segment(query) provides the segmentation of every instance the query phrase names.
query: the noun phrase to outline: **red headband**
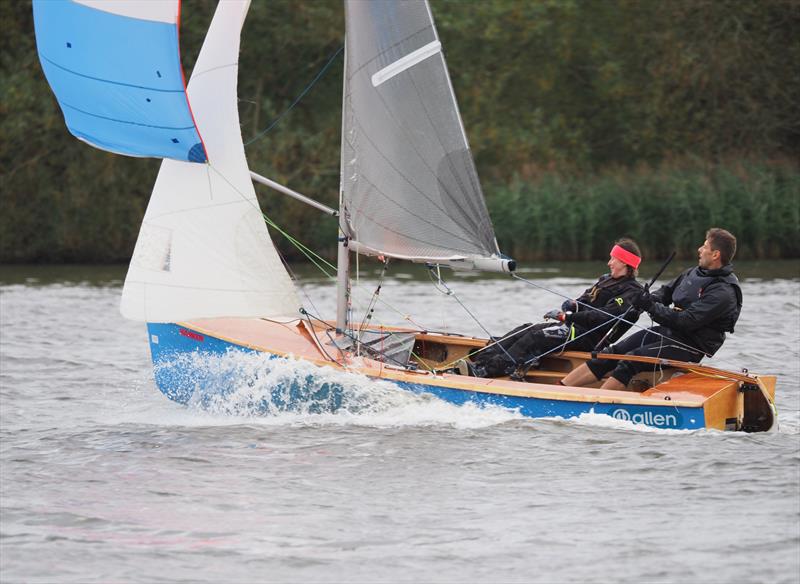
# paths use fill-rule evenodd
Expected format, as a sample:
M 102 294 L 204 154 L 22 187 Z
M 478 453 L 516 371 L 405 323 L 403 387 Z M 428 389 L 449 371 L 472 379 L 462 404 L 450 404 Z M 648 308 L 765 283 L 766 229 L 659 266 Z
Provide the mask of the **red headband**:
M 624 249 L 618 245 L 614 245 L 610 253 L 610 256 L 621 261 L 627 265 L 635 269 L 641 264 L 641 258 L 633 253 Z

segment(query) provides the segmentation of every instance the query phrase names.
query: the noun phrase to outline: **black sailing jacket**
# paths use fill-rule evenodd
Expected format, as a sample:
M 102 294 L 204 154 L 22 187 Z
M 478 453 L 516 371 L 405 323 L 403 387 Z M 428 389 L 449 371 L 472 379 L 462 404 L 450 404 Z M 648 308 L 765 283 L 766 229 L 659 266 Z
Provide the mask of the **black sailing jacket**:
M 581 339 L 585 341 L 580 345 L 593 348 L 617 321 L 608 315 L 620 316 L 631 308 L 625 319 L 625 323 L 621 322 L 608 342 L 612 342 L 622 336 L 638 318 L 640 313 L 632 305 L 633 300 L 640 294 L 643 288 L 641 284 L 633 277 L 611 278 L 610 274 L 602 275 L 595 285 L 588 289 L 576 300 L 580 303 L 589 305 L 604 311 L 602 312 L 578 304 L 578 310 L 568 317 L 568 321 L 576 326 L 576 336 L 599 326 L 599 328 Z M 605 322 L 607 326 L 601 326 Z
M 661 288 L 652 295 L 654 301 L 648 312 L 656 322 L 674 331 L 675 337 L 693 348 L 700 350 L 711 356 L 720 348 L 726 337 L 725 332 L 733 332 L 741 310 L 742 302 L 742 294 L 738 279 L 733 272 L 733 268 L 730 264 L 717 270 L 708 270 L 698 267 L 688 269 L 671 282 Z M 675 308 L 668 308 L 671 303 Z

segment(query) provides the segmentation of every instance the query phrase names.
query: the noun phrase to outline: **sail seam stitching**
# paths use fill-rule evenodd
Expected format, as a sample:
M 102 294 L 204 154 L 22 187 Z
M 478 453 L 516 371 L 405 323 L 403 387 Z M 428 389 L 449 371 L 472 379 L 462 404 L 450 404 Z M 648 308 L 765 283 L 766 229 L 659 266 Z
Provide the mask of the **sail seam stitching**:
M 183 127 L 175 127 L 141 123 L 104 116 L 83 110 L 59 99 L 59 104 L 66 107 L 81 113 L 85 115 L 118 123 L 151 128 L 170 130 L 188 130 L 196 128 L 192 125 Z
M 80 77 L 108 84 L 134 88 L 165 93 L 183 93 L 184 89 L 182 87 L 177 89 L 165 89 L 141 85 L 125 83 L 108 79 L 105 79 L 81 73 L 67 68 L 59 64 L 45 56 L 40 54 L 41 58 L 56 67 L 70 74 Z

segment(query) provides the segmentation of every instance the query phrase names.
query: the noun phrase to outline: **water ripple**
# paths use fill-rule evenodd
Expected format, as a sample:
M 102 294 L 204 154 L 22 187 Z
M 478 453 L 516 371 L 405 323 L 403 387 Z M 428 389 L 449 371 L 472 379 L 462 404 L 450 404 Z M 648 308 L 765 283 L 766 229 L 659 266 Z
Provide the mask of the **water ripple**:
M 0 334 L 0 570 L 4 581 L 106 582 L 111 581 L 273 581 L 356 582 L 391 581 L 614 582 L 737 581 L 796 582 L 800 567 L 800 301 L 800 280 L 744 280 L 745 305 L 739 325 L 712 364 L 778 373 L 779 431 L 759 435 L 647 429 L 591 413 L 572 420 L 530 420 L 498 408 L 457 407 L 426 396 L 410 395 L 359 376 L 335 373 L 323 381 L 341 388 L 341 399 L 315 411 L 260 410 L 276 378 L 307 373 L 300 365 L 277 361 L 268 371 L 259 360 L 207 363 L 221 375 L 234 365 L 261 382 L 242 385 L 224 400 L 197 401 L 186 409 L 166 400 L 154 389 L 144 327 L 118 317 L 119 284 L 18 284 L 1 286 Z M 457 293 L 492 331 L 502 332 L 553 307 L 553 299 L 502 280 L 456 279 Z M 431 284 L 399 278 L 381 292 L 391 302 L 427 315 L 433 329 L 458 319 L 464 333 L 481 334 L 449 297 L 431 296 Z M 331 314 L 336 301 L 329 285 L 313 282 L 305 286 L 321 313 Z M 592 282 L 558 274 L 540 282 L 571 294 Z M 497 298 L 513 299 L 514 310 L 497 310 Z

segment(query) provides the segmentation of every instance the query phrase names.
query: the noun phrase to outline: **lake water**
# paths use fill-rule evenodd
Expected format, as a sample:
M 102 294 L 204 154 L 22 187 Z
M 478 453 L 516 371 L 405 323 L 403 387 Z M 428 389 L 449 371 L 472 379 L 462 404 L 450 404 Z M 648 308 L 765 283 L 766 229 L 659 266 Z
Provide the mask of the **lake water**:
M 214 411 L 172 404 L 154 388 L 144 325 L 123 320 L 118 313 L 124 267 L 0 267 L 0 578 L 1 582 L 584 582 L 800 582 L 800 262 L 739 265 L 746 302 L 737 330 L 710 364 L 778 374 L 779 430 L 764 434 L 644 430 L 597 415 L 574 420 L 528 420 L 508 410 L 458 407 L 352 375 L 328 373 L 351 388 L 352 406 L 333 413 L 260 416 L 234 402 Z M 574 296 L 592 283 L 603 263 L 522 270 L 535 286 L 504 278 L 479 279 L 445 273 L 452 295 L 443 294 L 417 270 L 392 268 L 380 294 L 398 313 L 380 305 L 374 320 L 402 324 L 405 315 L 430 328 L 480 335 L 482 326 L 497 335 L 562 303 L 550 290 Z M 309 310 L 332 317 L 335 294 L 331 284 L 302 271 L 301 283 Z M 364 306 L 377 282 L 373 267 L 360 277 Z M 267 393 L 270 376 L 261 376 L 251 391 Z

